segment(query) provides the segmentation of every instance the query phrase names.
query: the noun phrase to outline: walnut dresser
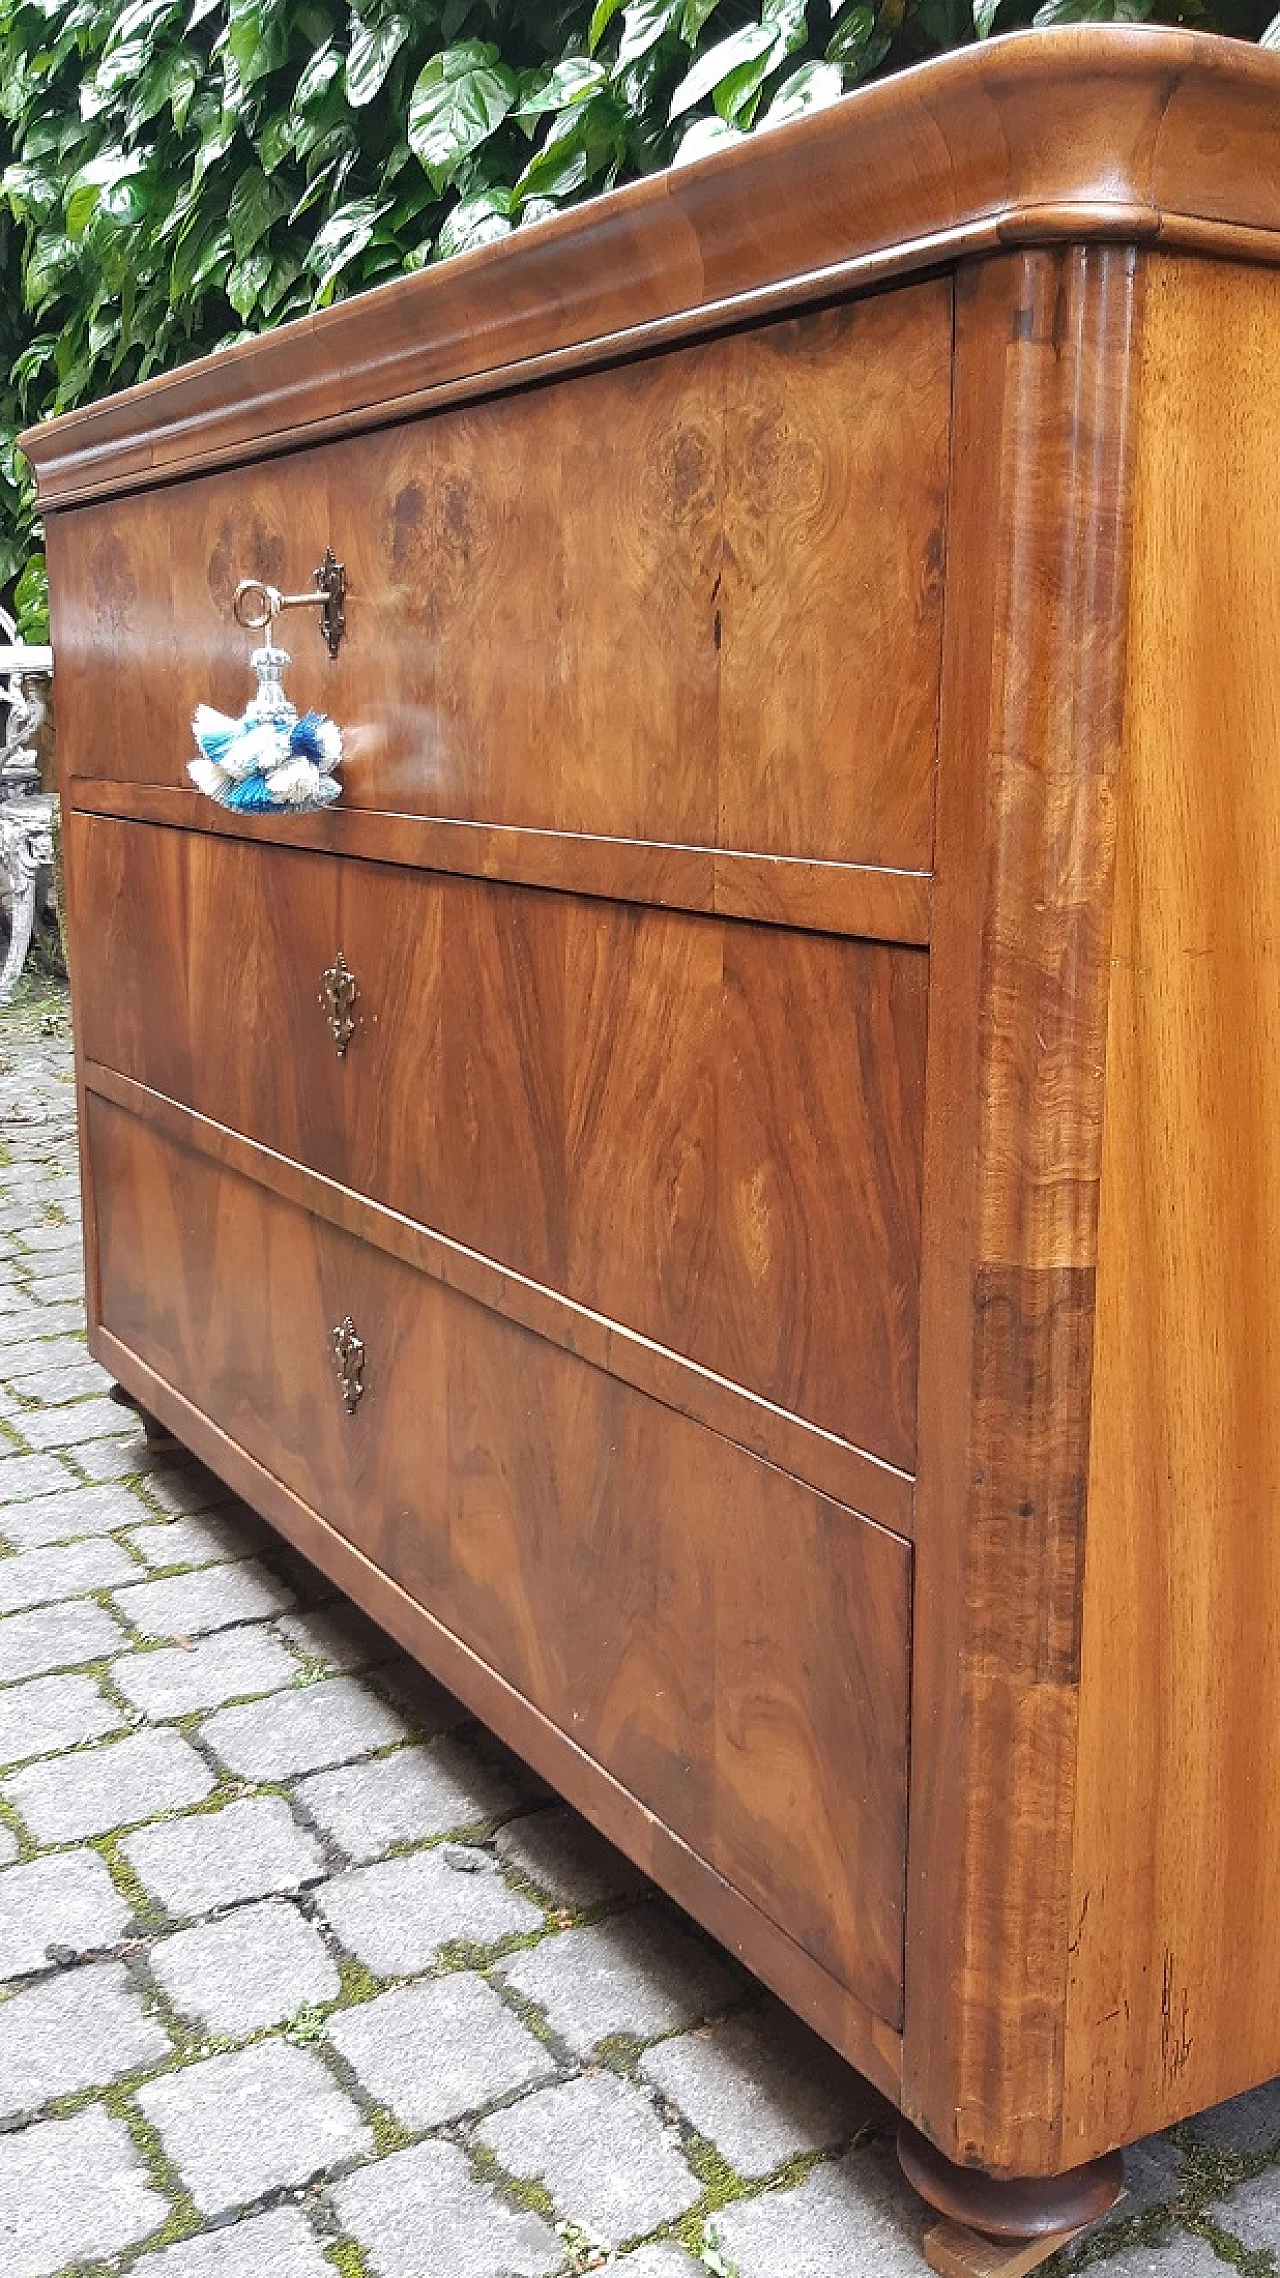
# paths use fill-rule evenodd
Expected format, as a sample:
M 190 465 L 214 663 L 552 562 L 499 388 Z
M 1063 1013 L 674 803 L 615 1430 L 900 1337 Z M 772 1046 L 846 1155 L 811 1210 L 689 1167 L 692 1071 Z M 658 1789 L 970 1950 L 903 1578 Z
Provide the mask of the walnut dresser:
M 1061 2229 L 1115 2191 L 1114 2147 L 1280 2072 L 1280 175 L 1280 57 L 1184 33 L 1092 29 L 1020 36 L 940 60 L 775 131 L 56 422 L 26 438 L 48 520 L 86 1199 L 91 1348 L 126 1390 L 326 1571 L 897 2103 L 909 2169 L 937 2201 L 996 2233 Z M 342 799 L 324 814 L 237 815 L 189 786 L 192 707 L 244 702 L 250 642 L 232 619 L 240 579 L 303 591 L 329 549 L 343 602 L 289 616 L 290 693 L 343 728 Z

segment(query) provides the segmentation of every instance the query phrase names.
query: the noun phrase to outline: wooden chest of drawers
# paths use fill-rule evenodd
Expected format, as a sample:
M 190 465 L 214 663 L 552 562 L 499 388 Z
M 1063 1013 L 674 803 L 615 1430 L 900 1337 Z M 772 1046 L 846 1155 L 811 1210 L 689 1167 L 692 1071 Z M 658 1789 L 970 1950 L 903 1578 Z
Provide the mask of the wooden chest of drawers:
M 1276 475 L 1280 62 L 1190 35 L 1087 30 L 974 50 L 34 433 L 53 590 L 94 1351 L 126 1387 L 371 1611 L 900 2104 L 925 2188 L 998 2228 L 1048 2229 L 1108 2195 L 1112 2148 L 1280 2069 L 1280 1796 L 1280 1226 Z M 192 706 L 243 701 L 247 644 L 230 619 L 238 579 L 301 586 L 327 546 L 346 569 L 346 631 L 334 657 L 298 615 L 290 691 L 344 727 L 343 799 L 323 816 L 235 816 L 186 786 Z M 349 1039 L 326 1020 L 321 981 L 340 953 L 357 984 Z M 347 1322 L 364 1362 L 336 1372 L 332 1337 Z

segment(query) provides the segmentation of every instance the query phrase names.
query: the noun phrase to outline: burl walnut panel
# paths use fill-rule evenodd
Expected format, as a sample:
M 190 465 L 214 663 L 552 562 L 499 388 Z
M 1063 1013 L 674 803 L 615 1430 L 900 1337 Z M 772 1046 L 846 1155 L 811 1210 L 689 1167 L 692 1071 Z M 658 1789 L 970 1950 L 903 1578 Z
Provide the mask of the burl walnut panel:
M 339 1529 L 892 2025 L 900 2012 L 910 1551 L 893 1537 L 607 1377 L 192 1152 L 172 1146 L 104 1100 L 88 1099 L 88 1133 L 97 1176 L 111 1200 L 98 1225 L 102 1324 Z M 365 1392 L 351 1417 L 337 1396 L 330 1331 L 349 1312 L 366 1346 Z
M 72 895 L 92 937 L 117 945 L 84 972 L 79 1031 L 88 1056 L 617 1320 L 831 1433 L 909 1471 L 913 1462 L 927 959 L 920 952 L 414 872 L 94 818 L 76 818 L 67 839 Z M 359 984 L 355 1034 L 339 1059 L 320 1004 L 320 977 L 340 947 Z
M 951 287 L 942 280 L 661 358 L 278 461 L 153 492 L 130 509 L 87 508 L 53 538 L 60 608 L 75 615 L 82 666 L 67 684 L 59 725 L 73 775 L 180 782 L 197 701 L 237 713 L 249 693 L 249 638 L 230 621 L 236 581 L 254 575 L 298 591 L 330 544 L 350 576 L 346 640 L 331 661 L 309 614 L 285 620 L 295 699 L 327 710 L 346 726 L 345 805 L 538 829 L 928 870 L 931 859 L 950 389 Z

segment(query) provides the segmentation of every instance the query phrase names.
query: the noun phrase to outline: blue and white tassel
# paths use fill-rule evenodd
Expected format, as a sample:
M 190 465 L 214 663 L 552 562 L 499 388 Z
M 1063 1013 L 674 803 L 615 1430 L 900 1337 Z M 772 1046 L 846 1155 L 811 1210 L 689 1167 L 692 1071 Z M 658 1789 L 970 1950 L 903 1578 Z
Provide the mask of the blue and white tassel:
M 256 694 L 237 720 L 204 705 L 197 706 L 191 725 L 200 756 L 188 763 L 188 775 L 199 790 L 217 803 L 246 813 L 307 812 L 326 808 L 342 795 L 336 772 L 343 760 L 342 732 L 334 721 L 312 709 L 300 717 L 281 686 L 288 653 L 269 645 L 252 653 L 251 662 L 259 680 Z

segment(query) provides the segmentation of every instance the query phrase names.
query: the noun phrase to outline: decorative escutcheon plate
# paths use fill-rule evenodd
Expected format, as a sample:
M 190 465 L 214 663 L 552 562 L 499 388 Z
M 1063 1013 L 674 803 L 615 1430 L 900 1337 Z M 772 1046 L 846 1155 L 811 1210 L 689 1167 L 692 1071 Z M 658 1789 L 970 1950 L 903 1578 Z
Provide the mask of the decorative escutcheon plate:
M 364 1390 L 365 1347 L 355 1330 L 352 1317 L 348 1314 L 332 1332 L 331 1339 L 334 1360 L 344 1406 L 348 1414 L 354 1414 Z

